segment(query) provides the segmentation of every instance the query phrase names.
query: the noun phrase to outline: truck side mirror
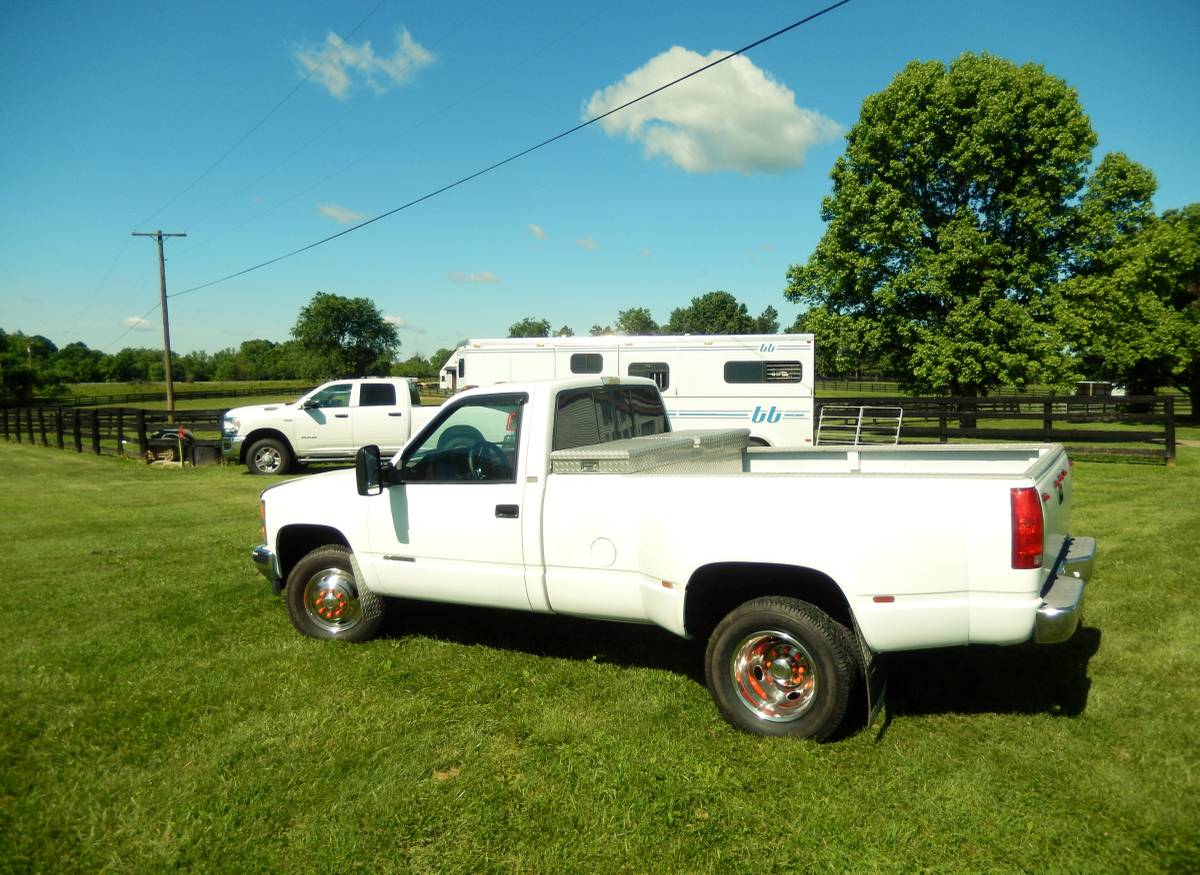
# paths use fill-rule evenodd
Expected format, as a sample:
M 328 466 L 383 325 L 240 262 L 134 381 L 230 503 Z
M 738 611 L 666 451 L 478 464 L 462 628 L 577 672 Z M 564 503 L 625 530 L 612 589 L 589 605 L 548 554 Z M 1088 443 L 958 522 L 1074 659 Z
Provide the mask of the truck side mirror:
M 380 448 L 376 445 L 368 445 L 358 449 L 356 454 L 355 465 L 357 489 L 359 495 L 365 496 L 381 494 L 386 486 L 386 474 L 383 464 L 380 459 Z
M 319 409 L 320 405 L 316 400 L 312 399 L 307 399 L 300 405 L 302 410 L 306 410 Z

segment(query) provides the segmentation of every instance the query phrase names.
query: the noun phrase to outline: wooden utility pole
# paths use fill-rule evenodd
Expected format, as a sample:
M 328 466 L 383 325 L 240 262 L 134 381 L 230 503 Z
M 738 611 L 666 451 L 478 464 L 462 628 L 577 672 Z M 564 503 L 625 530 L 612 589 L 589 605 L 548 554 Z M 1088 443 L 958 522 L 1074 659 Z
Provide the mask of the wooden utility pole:
M 143 232 L 133 232 L 132 236 L 154 237 L 157 242 L 160 273 L 160 303 L 162 314 L 164 354 L 164 363 L 168 413 L 172 420 L 175 409 L 175 400 L 170 345 L 169 323 L 167 301 L 163 237 L 187 237 L 186 233 L 165 233 L 159 230 L 153 233 Z

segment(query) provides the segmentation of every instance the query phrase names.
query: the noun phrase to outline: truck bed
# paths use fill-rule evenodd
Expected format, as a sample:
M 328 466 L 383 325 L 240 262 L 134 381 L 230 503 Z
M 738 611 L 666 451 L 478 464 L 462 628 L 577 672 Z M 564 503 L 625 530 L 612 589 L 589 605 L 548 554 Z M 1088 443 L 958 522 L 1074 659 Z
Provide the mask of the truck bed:
M 1054 467 L 1063 451 L 1055 444 L 1014 444 L 958 446 L 938 444 L 897 446 L 749 448 L 747 429 L 730 429 L 710 431 L 682 431 L 553 451 L 551 455 L 552 473 L 590 475 L 604 474 L 685 475 L 741 474 L 806 475 L 866 474 L 913 476 L 974 476 L 1003 478 L 1030 477 L 1037 480 L 1044 467 Z

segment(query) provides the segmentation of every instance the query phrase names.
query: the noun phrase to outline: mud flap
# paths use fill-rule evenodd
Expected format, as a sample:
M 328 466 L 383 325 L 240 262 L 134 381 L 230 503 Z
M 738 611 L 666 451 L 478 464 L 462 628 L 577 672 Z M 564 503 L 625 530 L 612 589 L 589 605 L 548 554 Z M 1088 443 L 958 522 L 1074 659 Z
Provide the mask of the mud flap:
M 383 606 L 380 598 L 369 589 L 365 582 L 363 574 L 355 554 L 351 551 L 350 555 L 356 590 L 364 620 L 371 620 L 377 618 L 383 611 Z
M 867 714 L 866 727 L 872 726 L 886 700 L 887 684 L 887 665 L 885 656 L 876 653 L 870 648 L 862 634 L 856 619 L 852 617 L 853 629 L 860 653 L 860 662 L 866 695 Z

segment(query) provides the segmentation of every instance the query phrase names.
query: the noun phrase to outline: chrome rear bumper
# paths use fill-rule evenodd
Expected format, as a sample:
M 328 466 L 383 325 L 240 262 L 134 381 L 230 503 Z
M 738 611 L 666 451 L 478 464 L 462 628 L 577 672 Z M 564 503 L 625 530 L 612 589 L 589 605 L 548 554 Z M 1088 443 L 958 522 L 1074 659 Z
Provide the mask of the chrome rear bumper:
M 1079 537 L 1073 539 L 1066 555 L 1061 563 L 1036 615 L 1033 640 L 1037 643 L 1044 644 L 1061 643 L 1072 637 L 1080 621 L 1087 579 L 1090 577 L 1094 563 L 1096 545 L 1095 538 Z

